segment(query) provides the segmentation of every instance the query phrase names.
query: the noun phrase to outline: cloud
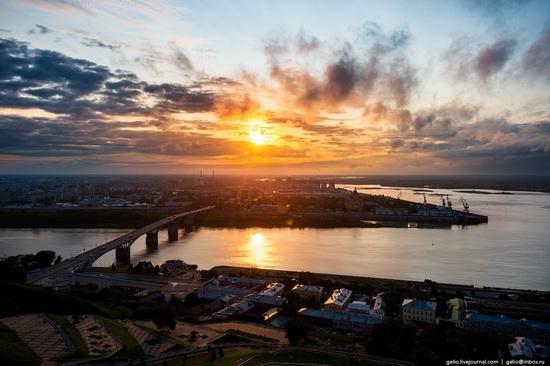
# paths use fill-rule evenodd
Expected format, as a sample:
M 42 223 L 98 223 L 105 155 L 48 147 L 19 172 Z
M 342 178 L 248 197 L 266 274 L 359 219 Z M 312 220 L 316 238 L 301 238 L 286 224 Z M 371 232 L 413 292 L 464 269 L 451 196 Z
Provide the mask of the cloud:
M 537 39 L 531 45 L 525 54 L 523 60 L 523 67 L 525 71 L 535 78 L 543 78 L 550 83 L 550 28 L 543 31 Z
M 120 45 L 116 46 L 108 44 L 105 43 L 96 39 L 86 38 L 85 37 L 85 41 L 82 41 L 81 44 L 88 47 L 93 47 L 106 48 L 112 50 L 110 51 L 115 51 L 121 47 Z
M 174 50 L 174 61 L 177 67 L 184 71 L 186 71 L 193 70 L 193 66 L 190 60 L 182 51 L 178 50 Z
M 53 30 L 52 30 L 47 27 L 42 25 L 37 24 L 36 23 L 35 28 L 31 29 L 26 33 L 31 34 L 44 34 L 53 33 Z
M 270 77 L 275 84 L 271 83 L 272 88 L 283 92 L 277 94 L 290 104 L 305 112 L 333 111 L 346 107 L 361 107 L 367 100 L 382 97 L 398 107 L 405 106 L 409 101 L 412 92 L 418 84 L 415 68 L 411 65 L 405 51 L 409 44 L 412 36 L 407 27 L 400 27 L 386 34 L 376 22 L 366 22 L 358 32 L 357 40 L 352 43 L 348 41 L 322 42 L 314 36 L 306 36 L 302 31 L 295 37 L 290 37 L 279 33 L 264 41 L 264 50 L 270 69 Z
M 215 105 L 215 110 L 218 117 L 223 120 L 235 120 L 240 121 L 255 120 L 263 120 L 263 112 L 259 102 L 248 94 L 245 94 L 239 97 L 230 97 L 220 98 Z
M 145 86 L 143 91 L 151 96 L 156 97 L 159 102 L 155 105 L 155 109 L 159 109 L 165 112 L 176 112 L 180 111 L 193 112 L 201 112 L 212 111 L 214 104 L 214 96 L 213 92 L 196 90 L 186 86 L 178 84 L 171 84 L 165 83 L 163 84 L 150 84 Z
M 298 50 L 303 53 L 307 53 L 317 51 L 320 47 L 320 42 L 318 38 L 314 36 L 306 34 L 304 31 L 299 31 L 301 32 L 297 35 L 296 44 Z
M 513 54 L 517 43 L 514 39 L 503 39 L 495 42 L 495 43 L 480 50 L 476 57 L 474 67 L 479 77 L 485 81 L 494 74 L 500 71 Z
M 180 111 L 195 112 L 213 111 L 215 95 L 213 92 L 201 89 L 200 84 L 189 86 L 177 84 L 151 84 L 139 81 L 135 74 L 117 70 L 113 72 L 107 68 L 88 61 L 71 58 L 53 51 L 29 48 L 27 44 L 11 39 L 0 39 L 0 107 L 39 108 L 49 112 L 97 119 L 99 115 L 148 114 L 149 108 L 140 100 L 150 98 L 149 103 L 156 112 L 167 113 Z
M 446 62 L 448 68 L 455 81 L 460 81 L 464 82 L 470 79 L 471 75 L 476 75 L 478 79 L 485 83 L 489 82 L 492 77 L 502 71 L 507 63 L 513 56 L 516 49 L 517 41 L 512 38 L 504 38 L 496 40 L 493 44 L 476 49 L 475 41 L 467 37 L 458 37 L 453 40 L 448 48 L 444 53 L 442 57 Z

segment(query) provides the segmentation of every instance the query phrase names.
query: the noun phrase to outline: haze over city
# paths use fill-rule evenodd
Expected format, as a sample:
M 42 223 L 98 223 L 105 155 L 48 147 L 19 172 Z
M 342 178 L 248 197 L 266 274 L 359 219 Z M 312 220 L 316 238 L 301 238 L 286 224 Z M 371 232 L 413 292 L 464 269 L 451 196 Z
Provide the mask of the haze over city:
M 206 2 L 202 1 L 73 1 L 5 0 L 0 7 L 0 174 L 32 173 L 181 174 L 214 170 L 218 173 L 281 174 L 541 174 L 550 171 L 550 3 L 546 1 L 263 1 Z

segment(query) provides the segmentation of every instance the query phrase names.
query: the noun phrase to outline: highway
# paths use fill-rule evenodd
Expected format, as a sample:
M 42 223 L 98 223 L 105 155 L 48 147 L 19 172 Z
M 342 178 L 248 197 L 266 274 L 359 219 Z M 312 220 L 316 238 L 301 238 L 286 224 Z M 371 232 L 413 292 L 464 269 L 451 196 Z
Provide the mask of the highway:
M 47 278 L 53 278 L 68 279 L 73 276 L 73 272 L 79 268 L 83 271 L 91 267 L 96 260 L 106 253 L 117 248 L 121 247 L 125 244 L 131 245 L 136 239 L 148 232 L 156 230 L 164 226 L 170 222 L 178 220 L 186 216 L 194 215 L 198 213 L 206 211 L 216 206 L 209 206 L 202 208 L 170 216 L 133 231 L 108 242 L 102 245 L 65 260 L 52 266 L 28 273 L 27 278 L 27 283 L 32 284 L 39 284 Z

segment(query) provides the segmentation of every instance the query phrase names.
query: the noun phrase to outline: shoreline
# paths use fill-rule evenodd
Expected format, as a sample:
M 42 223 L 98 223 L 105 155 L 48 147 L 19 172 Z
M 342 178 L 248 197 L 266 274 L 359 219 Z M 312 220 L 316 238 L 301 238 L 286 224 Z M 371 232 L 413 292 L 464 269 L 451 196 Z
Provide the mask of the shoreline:
M 378 288 L 386 288 L 397 287 L 406 288 L 411 286 L 424 287 L 430 287 L 435 283 L 439 290 L 452 290 L 473 291 L 481 293 L 485 292 L 489 293 L 524 294 L 545 294 L 550 295 L 550 291 L 545 290 L 529 289 L 508 288 L 489 286 L 476 287 L 475 285 L 469 285 L 449 283 L 442 283 L 428 279 L 423 281 L 402 279 L 396 279 L 362 276 L 338 274 L 321 273 L 305 271 L 285 270 L 222 265 L 218 265 L 211 268 L 211 270 L 220 272 L 224 271 L 231 275 L 242 273 L 251 273 L 262 274 L 262 277 L 287 277 L 296 278 L 301 274 L 307 273 L 313 275 L 322 280 L 332 280 L 344 283 L 357 284 L 361 283 L 376 284 Z
M 456 216 L 448 217 L 441 216 L 433 217 L 418 215 L 382 215 L 366 212 L 311 212 L 270 215 L 263 214 L 257 215 L 235 212 L 213 211 L 197 216 L 195 227 L 237 228 L 281 228 L 285 227 L 306 228 L 352 228 L 356 227 L 369 228 L 392 227 L 403 227 L 410 223 L 429 226 L 474 225 L 487 222 L 489 217 L 476 214 L 465 214 L 458 212 Z M 57 208 L 36 207 L 32 208 L 0 208 L 0 228 L 8 229 L 35 228 L 72 228 L 91 229 L 96 228 L 119 229 L 133 229 L 146 225 L 175 213 L 191 210 L 193 208 L 110 208 Z

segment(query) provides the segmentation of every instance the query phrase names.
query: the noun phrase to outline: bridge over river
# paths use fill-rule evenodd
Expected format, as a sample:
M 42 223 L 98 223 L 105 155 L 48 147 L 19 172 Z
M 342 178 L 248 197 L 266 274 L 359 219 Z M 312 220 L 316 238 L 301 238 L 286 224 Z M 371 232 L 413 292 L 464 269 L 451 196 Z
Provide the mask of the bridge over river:
M 178 235 L 179 223 L 182 219 L 185 226 L 192 226 L 194 216 L 199 213 L 209 210 L 216 206 L 210 206 L 169 216 L 146 226 L 135 230 L 88 251 L 49 267 L 29 273 L 27 277 L 27 283 L 35 284 L 39 283 L 46 278 L 62 278 L 69 277 L 75 270 L 83 271 L 91 267 L 96 260 L 107 252 L 115 249 L 117 260 L 126 261 L 130 259 L 130 247 L 138 238 L 146 234 L 146 246 L 154 246 L 158 245 L 158 232 L 163 227 L 167 227 L 169 239 L 176 240 Z

